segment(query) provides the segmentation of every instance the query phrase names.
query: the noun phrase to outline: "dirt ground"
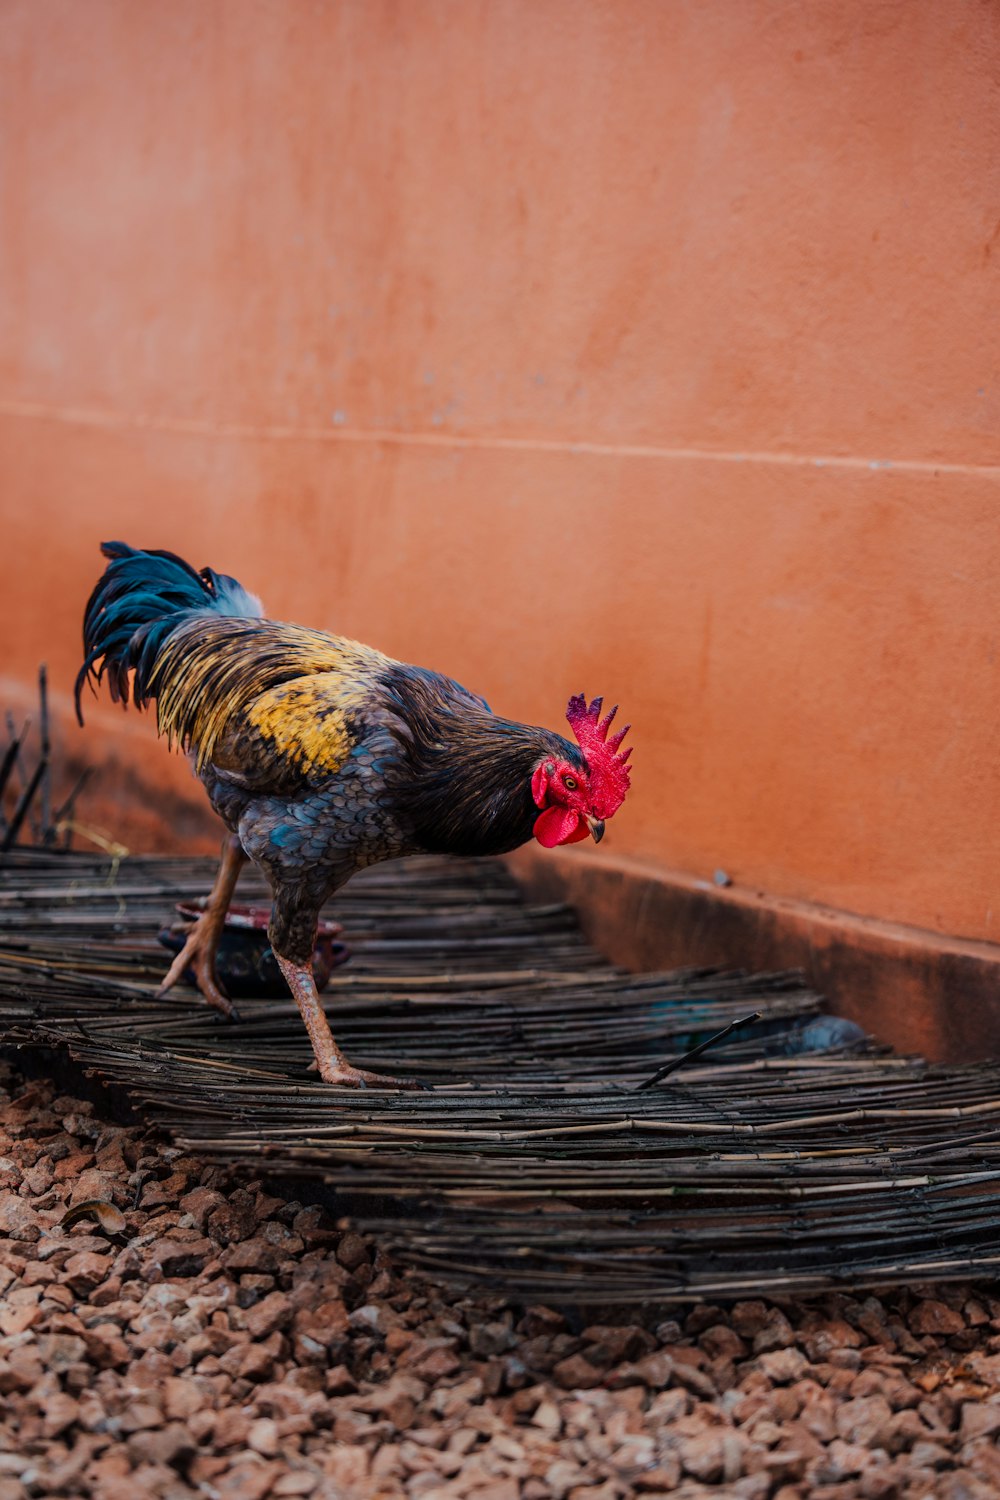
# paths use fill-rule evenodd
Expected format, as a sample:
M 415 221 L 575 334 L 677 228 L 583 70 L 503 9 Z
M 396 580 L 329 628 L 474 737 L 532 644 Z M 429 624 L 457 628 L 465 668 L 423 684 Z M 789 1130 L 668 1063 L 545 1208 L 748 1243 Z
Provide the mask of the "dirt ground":
M 1000 1492 L 1000 1297 L 982 1285 L 913 1289 L 879 1297 L 835 1295 L 795 1306 L 749 1299 L 730 1307 L 667 1308 L 628 1325 L 542 1307 L 516 1308 L 497 1297 L 466 1297 L 387 1264 L 376 1246 L 312 1208 L 285 1201 L 187 1156 L 150 1133 L 103 1122 L 90 1105 L 4 1070 L 0 1082 L 0 1497 L 91 1496 L 96 1500 L 294 1497 L 339 1500 L 410 1496 L 431 1500 L 621 1500 L 628 1496 L 731 1496 L 754 1500 L 910 1500 L 929 1495 L 986 1500 Z M 88 1217 L 63 1227 L 68 1208 L 93 1199 L 119 1207 L 118 1233 Z

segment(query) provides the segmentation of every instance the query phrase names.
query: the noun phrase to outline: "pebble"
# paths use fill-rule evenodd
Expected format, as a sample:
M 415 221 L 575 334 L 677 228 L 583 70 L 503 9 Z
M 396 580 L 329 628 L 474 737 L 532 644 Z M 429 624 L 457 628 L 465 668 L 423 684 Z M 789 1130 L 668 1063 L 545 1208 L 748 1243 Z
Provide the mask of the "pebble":
M 809 1363 L 805 1356 L 797 1349 L 783 1346 L 770 1352 L 762 1354 L 757 1362 L 757 1366 L 767 1378 L 777 1385 L 788 1385 L 800 1380 L 808 1373 Z
M 933 1299 L 928 1299 L 921 1302 L 913 1309 L 908 1320 L 910 1331 L 915 1334 L 932 1335 L 953 1335 L 963 1332 L 966 1325 L 961 1313 L 941 1302 Z

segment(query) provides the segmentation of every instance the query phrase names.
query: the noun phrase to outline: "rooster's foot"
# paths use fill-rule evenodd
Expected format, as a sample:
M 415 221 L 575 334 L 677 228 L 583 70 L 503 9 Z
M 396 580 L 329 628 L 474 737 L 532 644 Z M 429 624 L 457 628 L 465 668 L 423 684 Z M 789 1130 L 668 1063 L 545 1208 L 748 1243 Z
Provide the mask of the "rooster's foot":
M 378 1087 L 412 1091 L 421 1091 L 426 1089 L 426 1085 L 416 1080 L 395 1077 L 354 1067 L 341 1057 L 339 1061 L 330 1061 L 321 1066 L 316 1060 L 309 1067 L 309 1071 L 318 1072 L 323 1081 L 329 1084 L 357 1088 Z
M 275 956 L 302 1016 L 312 1045 L 315 1061 L 311 1066 L 317 1070 L 322 1080 L 329 1084 L 356 1088 L 385 1087 L 406 1090 L 422 1089 L 424 1085 L 412 1080 L 401 1079 L 356 1068 L 347 1062 L 332 1034 L 317 992 L 311 962 L 297 964 L 283 957 L 275 945 Z
M 158 998 L 162 998 L 184 975 L 189 966 L 193 965 L 196 984 L 206 1003 L 231 1020 L 239 1019 L 234 1006 L 219 986 L 214 970 L 215 947 L 217 942 L 217 932 L 213 933 L 210 927 L 206 930 L 206 917 L 202 916 L 194 925 L 181 950 L 175 957 L 156 993 Z

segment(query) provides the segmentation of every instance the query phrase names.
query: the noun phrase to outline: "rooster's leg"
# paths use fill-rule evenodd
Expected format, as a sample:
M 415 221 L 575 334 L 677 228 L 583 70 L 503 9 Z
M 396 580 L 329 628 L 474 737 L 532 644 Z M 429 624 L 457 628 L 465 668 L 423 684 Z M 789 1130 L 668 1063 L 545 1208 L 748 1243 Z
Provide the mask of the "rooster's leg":
M 193 926 L 181 951 L 177 954 L 157 992 L 161 997 L 177 983 L 188 967 L 193 962 L 198 987 L 206 1002 L 230 1018 L 235 1018 L 234 1008 L 219 986 L 215 973 L 215 957 L 220 937 L 239 874 L 246 861 L 246 856 L 238 839 L 229 836 L 224 843 L 220 868 L 203 912 Z
M 268 934 L 275 957 L 299 1009 L 310 1039 L 320 1077 L 327 1083 L 352 1087 L 379 1086 L 412 1089 L 423 1087 L 417 1083 L 359 1069 L 350 1064 L 335 1041 L 318 995 L 312 964 L 319 907 L 326 892 L 304 891 L 301 885 L 291 886 L 275 881 L 272 916 Z
M 275 950 L 275 956 L 300 1011 L 312 1045 L 320 1077 L 327 1083 L 353 1087 L 379 1086 L 406 1089 L 419 1089 L 424 1086 L 416 1082 L 357 1068 L 349 1063 L 335 1041 L 318 996 L 311 963 L 299 964 L 283 958 Z

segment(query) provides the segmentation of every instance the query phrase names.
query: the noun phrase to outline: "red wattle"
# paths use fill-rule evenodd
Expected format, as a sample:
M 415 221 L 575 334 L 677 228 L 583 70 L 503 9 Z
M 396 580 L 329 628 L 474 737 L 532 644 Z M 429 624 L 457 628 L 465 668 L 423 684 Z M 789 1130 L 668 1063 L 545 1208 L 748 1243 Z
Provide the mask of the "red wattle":
M 533 829 L 535 839 L 544 847 L 550 848 L 580 841 L 589 835 L 585 820 L 576 812 L 567 808 L 554 806 L 546 809 L 535 821 Z

